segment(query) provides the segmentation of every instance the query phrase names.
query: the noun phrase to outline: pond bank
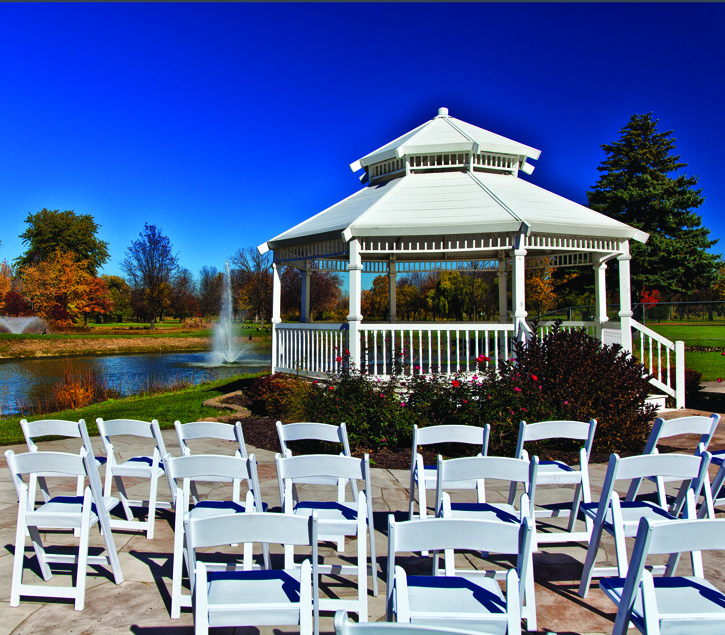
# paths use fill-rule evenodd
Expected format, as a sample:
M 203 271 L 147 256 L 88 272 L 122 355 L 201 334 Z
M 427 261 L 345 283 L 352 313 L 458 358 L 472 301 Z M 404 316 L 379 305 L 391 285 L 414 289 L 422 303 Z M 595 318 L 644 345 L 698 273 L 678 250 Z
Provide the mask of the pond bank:
M 203 351 L 211 349 L 209 337 L 194 336 L 182 337 L 177 336 L 171 337 L 160 336 L 150 337 L 96 337 L 90 336 L 86 338 L 50 338 L 6 339 L 0 340 L 0 358 L 10 358 L 95 355 L 130 353 L 168 352 L 185 351 Z

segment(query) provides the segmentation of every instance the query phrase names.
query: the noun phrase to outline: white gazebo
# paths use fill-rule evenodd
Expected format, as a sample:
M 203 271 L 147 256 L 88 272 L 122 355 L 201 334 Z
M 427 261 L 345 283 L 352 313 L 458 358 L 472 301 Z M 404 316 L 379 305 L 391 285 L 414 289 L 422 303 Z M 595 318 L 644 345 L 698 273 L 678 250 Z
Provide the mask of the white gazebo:
M 476 356 L 485 355 L 493 362 L 511 355 L 513 340 L 535 336 L 526 320 L 525 269 L 591 265 L 596 288 L 596 308 L 593 322 L 566 322 L 565 327 L 583 327 L 607 343 L 617 342 L 649 364 L 656 388 L 676 398 L 677 407 L 684 407 L 684 346 L 670 342 L 632 319 L 630 292 L 629 240 L 647 241 L 647 234 L 521 179 L 519 173 L 531 174 L 541 151 L 456 119 L 441 107 L 438 116 L 351 164 L 366 187 L 258 247 L 261 253 L 272 249 L 274 265 L 272 371 L 318 375 L 339 369 L 348 360 L 364 372 L 384 376 L 396 372 L 466 372 L 474 369 Z M 396 314 L 396 275 L 409 272 L 495 270 L 499 281 L 499 318 L 497 322 L 398 322 Z M 310 323 L 309 282 L 314 269 L 349 273 L 349 313 L 346 324 Z M 390 314 L 387 322 L 366 322 L 361 312 L 362 272 L 389 275 Z M 282 323 L 280 312 L 280 266 L 299 268 L 303 276 L 300 323 Z M 618 322 L 608 322 L 605 286 L 607 261 L 618 260 L 620 309 Z M 677 366 L 675 383 L 666 369 Z

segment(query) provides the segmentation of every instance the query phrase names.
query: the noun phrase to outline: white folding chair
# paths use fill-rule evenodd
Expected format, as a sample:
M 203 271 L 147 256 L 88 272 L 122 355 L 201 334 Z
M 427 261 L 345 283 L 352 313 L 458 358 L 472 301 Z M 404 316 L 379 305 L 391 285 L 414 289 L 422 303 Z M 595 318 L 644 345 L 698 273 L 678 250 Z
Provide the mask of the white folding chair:
M 532 532 L 532 553 L 536 547 L 535 523 L 533 517 L 538 467 L 538 457 L 534 456 L 531 460 L 502 457 L 483 456 L 444 460 L 439 455 L 437 469 L 436 498 L 436 517 L 495 521 L 503 523 L 519 525 L 528 517 Z M 456 489 L 459 483 L 466 483 L 478 481 L 484 482 L 486 479 L 504 481 L 515 488 L 519 483 L 524 486 L 518 510 L 514 504 L 486 502 L 484 487 L 479 488 L 479 501 L 474 503 L 452 502 L 447 490 Z M 521 580 L 522 591 L 522 616 L 526 621 L 528 630 L 536 630 L 536 610 L 534 590 L 533 561 L 527 565 L 527 578 Z M 446 561 L 454 557 L 453 552 L 446 552 Z
M 319 630 L 317 596 L 317 520 L 315 515 L 306 518 L 283 514 L 253 512 L 221 516 L 185 517 L 185 531 L 189 547 L 190 572 L 194 605 L 195 633 L 205 635 L 210 627 L 227 626 L 299 625 L 301 635 L 317 634 Z M 306 560 L 299 566 L 295 566 L 291 555 L 285 554 L 284 570 L 241 570 L 237 568 L 221 571 L 210 571 L 205 563 L 197 558 L 197 549 L 240 543 L 257 543 L 308 546 L 312 551 L 311 560 Z
M 80 447 L 84 447 L 92 457 L 93 450 L 84 420 L 76 421 L 48 419 L 29 422 L 24 418 L 20 422 L 29 452 L 40 451 L 37 443 L 40 438 L 47 437 L 55 437 L 76 438 L 80 440 Z M 45 502 L 51 498 L 43 473 L 32 474 L 29 486 L 34 497 L 36 488 L 39 484 Z M 77 496 L 83 496 L 85 476 L 81 475 L 77 481 Z M 105 457 L 96 457 L 96 462 L 98 466 L 105 463 Z
M 523 580 L 528 579 L 532 544 L 532 526 L 527 516 L 521 524 L 503 523 L 499 521 L 439 518 L 427 520 L 412 520 L 399 523 L 390 514 L 387 585 L 387 620 L 433 627 L 451 627 L 464 630 L 516 634 L 521 634 L 521 599 L 524 594 Z M 434 568 L 433 575 L 407 575 L 403 567 L 396 563 L 396 553 L 464 549 L 517 556 L 516 567 L 506 571 L 505 596 L 493 571 L 455 570 L 453 559 L 446 559 L 444 573 Z
M 470 631 L 442 627 L 438 628 L 428 627 L 416 624 L 407 624 L 396 622 L 377 622 L 357 623 L 349 620 L 345 611 L 339 611 L 335 614 L 334 623 L 336 635 L 443 635 L 447 634 L 454 635 L 471 635 Z M 476 630 L 477 635 L 485 635 L 491 631 L 485 631 Z
M 566 532 L 542 532 L 539 527 L 535 532 L 536 544 L 560 543 L 573 541 L 588 540 L 591 532 L 591 520 L 585 516 L 585 530 L 577 532 L 575 528 L 581 503 L 591 503 L 591 496 L 588 465 L 597 423 L 593 418 L 590 422 L 568 421 L 547 421 L 528 424 L 521 420 L 516 453 L 517 458 L 528 460 L 528 453 L 525 447 L 526 442 L 561 440 L 585 441 L 579 452 L 579 466 L 575 467 L 561 461 L 540 461 L 537 476 L 537 486 L 546 485 L 560 486 L 565 485 L 575 485 L 574 499 L 569 503 L 540 506 L 534 510 L 534 518 L 569 517 L 569 523 Z M 509 496 L 509 503 L 513 503 L 516 488 L 512 485 Z
M 262 512 L 266 510 L 266 505 L 262 504 L 258 479 L 256 458 L 253 454 L 246 457 L 202 454 L 173 457 L 167 454 L 164 458 L 164 464 L 174 489 L 173 496 L 175 503 L 174 547 L 172 573 L 171 614 L 172 619 L 179 618 L 181 607 L 191 607 L 192 596 L 182 594 L 183 563 L 190 570 L 183 520 L 186 514 L 191 518 L 222 515 L 230 515 L 254 511 Z M 215 499 L 197 500 L 192 507 L 191 487 L 197 482 L 225 482 L 232 485 L 232 500 L 226 499 L 221 500 Z M 247 494 L 245 504 L 240 504 L 238 483 L 243 481 L 247 483 Z M 252 544 L 244 546 L 245 567 L 250 568 L 248 564 L 252 558 Z M 269 558 L 268 547 L 264 545 L 264 554 L 265 566 L 269 569 Z
M 333 574 L 357 577 L 357 596 L 353 598 L 324 598 L 320 600 L 320 610 L 327 611 L 345 610 L 357 612 L 361 623 L 368 620 L 367 595 L 368 589 L 367 580 L 368 570 L 365 540 L 369 541 L 373 590 L 374 596 L 378 594 L 377 571 L 369 460 L 367 454 L 363 459 L 331 455 L 304 455 L 283 457 L 277 453 L 276 458 L 283 512 L 289 514 L 307 516 L 315 512 L 319 519 L 319 539 L 336 541 L 347 536 L 355 536 L 357 540 L 356 564 L 352 565 L 319 565 L 319 573 L 328 575 Z M 342 501 L 301 500 L 296 485 L 301 482 L 308 483 L 310 478 L 316 476 L 326 477 L 333 484 L 338 480 L 361 480 L 364 484 L 364 492 L 359 493 L 356 500 L 348 502 Z
M 696 453 L 707 449 L 720 420 L 720 414 L 712 414 L 708 416 L 688 416 L 665 420 L 661 418 L 656 418 L 644 450 L 642 454 L 659 454 L 657 443 L 664 439 L 687 434 L 701 435 L 695 449 Z M 660 505 L 664 507 L 666 498 L 665 489 L 665 483 L 674 479 L 660 476 L 661 477 L 650 477 L 646 479 L 656 483 L 657 491 L 660 501 Z M 629 501 L 635 499 L 639 490 L 642 479 L 634 479 L 631 484 L 625 499 Z
M 420 428 L 416 425 L 413 426 L 413 434 L 412 457 L 410 472 L 409 501 L 409 511 L 408 516 L 411 521 L 414 517 L 414 506 L 416 490 L 418 495 L 418 518 L 425 518 L 427 514 L 427 506 L 426 491 L 435 487 L 437 476 L 437 465 L 424 465 L 424 459 L 417 449 L 422 446 L 444 443 L 456 443 L 469 444 L 479 448 L 479 456 L 487 456 L 490 432 L 490 424 L 486 424 L 483 428 L 479 427 L 463 425 L 437 425 Z M 459 484 L 459 489 L 478 489 L 481 484 L 477 481 Z
M 18 606 L 21 596 L 30 596 L 74 599 L 76 611 L 84 609 L 87 565 L 109 565 L 112 569 L 116 585 L 124 581 L 110 526 L 108 513 L 120 501 L 102 496 L 101 484 L 94 458 L 81 448 L 80 454 L 35 451 L 17 455 L 11 450 L 6 451 L 5 455 L 19 500 L 12 576 L 10 606 Z M 53 575 L 48 563 L 75 564 L 76 586 L 55 586 L 23 583 L 25 539 L 26 531 L 30 536 L 42 576 L 47 582 Z M 29 485 L 30 475 L 42 473 L 49 477 L 88 477 L 89 483 L 81 496 L 55 495 L 37 507 Z M 78 551 L 72 554 L 47 552 L 40 535 L 40 530 L 79 529 Z M 106 556 L 89 556 L 90 527 L 99 523 L 106 549 Z
M 117 487 L 126 519 L 111 518 L 111 527 L 139 531 L 145 531 L 147 539 L 153 539 L 154 535 L 155 512 L 157 508 L 171 508 L 172 502 L 157 500 L 158 482 L 165 472 L 161 457 L 167 453 L 156 419 L 150 422 L 125 419 L 105 420 L 98 418 L 96 422 L 107 455 L 104 494 L 110 496 L 113 484 Z M 140 455 L 119 460 L 120 450 L 114 446 L 114 437 L 133 437 L 135 442 L 139 439 L 148 439 L 150 455 Z M 129 499 L 122 477 L 132 477 L 150 480 L 148 499 Z M 148 508 L 147 519 L 143 521 L 134 519 L 132 507 Z M 170 481 L 169 488 L 173 489 Z
M 184 423 L 183 425 L 178 419 L 174 424 L 182 457 L 193 454 L 192 449 L 193 442 L 203 439 L 208 440 L 212 439 L 228 442 L 232 447 L 234 455 L 239 456 L 246 459 L 248 455 L 242 431 L 241 422 L 231 424 L 220 422 L 210 422 L 204 421 Z M 191 494 L 194 503 L 199 502 L 195 482 L 191 481 Z M 241 482 L 235 482 L 235 501 L 239 502 Z M 217 452 L 206 452 L 206 454 L 217 454 Z
M 705 491 L 706 498 L 710 500 L 708 469 L 711 454 L 704 451 L 699 456 L 676 454 L 650 454 L 621 458 L 616 454 L 611 454 L 599 502 L 581 505 L 583 512 L 593 519 L 593 526 L 579 589 L 579 596 L 586 597 L 592 578 L 616 574 L 620 577 L 626 576 L 628 565 L 625 539 L 635 536 L 641 518 L 665 521 L 676 520 L 681 514 L 684 519 L 693 519 L 697 516 L 695 506 L 701 490 Z M 674 477 L 681 483 L 674 504 L 664 506 L 648 500 L 621 501 L 615 487 L 617 481 L 640 479 L 659 476 Z M 614 538 L 616 567 L 595 567 L 596 559 L 604 530 Z
M 631 561 L 626 578 L 609 578 L 600 580 L 600 586 L 604 592 L 618 607 L 613 631 L 613 635 L 625 635 L 630 624 L 646 635 L 659 635 L 663 633 L 688 633 L 720 635 L 725 631 L 725 593 L 704 578 L 701 550 L 725 550 L 725 519 L 695 520 L 680 520 L 660 523 L 644 517 L 639 524 Z M 669 554 L 668 567 L 664 577 L 654 577 L 645 566 L 648 555 Z M 693 576 L 675 576 L 673 571 L 682 552 L 691 552 Z

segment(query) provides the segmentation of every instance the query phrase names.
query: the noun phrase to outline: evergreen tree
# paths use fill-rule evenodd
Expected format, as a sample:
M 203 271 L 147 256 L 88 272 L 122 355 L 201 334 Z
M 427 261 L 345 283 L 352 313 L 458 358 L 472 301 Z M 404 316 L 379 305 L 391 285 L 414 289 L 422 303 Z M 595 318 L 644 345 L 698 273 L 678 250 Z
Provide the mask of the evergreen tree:
M 698 177 L 678 172 L 687 166 L 676 153 L 672 131 L 658 133 L 657 122 L 650 114 L 633 115 L 628 123 L 620 132 L 620 139 L 611 144 L 602 145 L 608 158 L 597 168 L 602 174 L 594 187 L 587 194 L 590 208 L 649 233 L 650 239 L 644 244 L 631 241 L 631 278 L 634 298 L 639 298 L 643 290 L 657 290 L 668 295 L 685 294 L 714 283 L 721 258 L 706 251 L 718 241 L 709 239 L 709 230 L 701 225 L 702 217 L 694 212 L 703 202 L 702 190 L 696 188 Z

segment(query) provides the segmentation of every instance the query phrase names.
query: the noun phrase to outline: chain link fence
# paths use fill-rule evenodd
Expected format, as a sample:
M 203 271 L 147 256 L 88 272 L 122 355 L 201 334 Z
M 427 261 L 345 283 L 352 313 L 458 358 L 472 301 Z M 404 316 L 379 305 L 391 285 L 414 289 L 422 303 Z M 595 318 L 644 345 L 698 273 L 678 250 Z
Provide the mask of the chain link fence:
M 643 324 L 663 324 L 684 325 L 707 324 L 714 325 L 718 324 L 725 325 L 725 301 L 715 301 L 711 302 L 661 302 L 656 304 L 646 303 L 632 303 L 633 318 Z M 590 321 L 594 319 L 596 309 L 594 305 L 570 307 L 549 312 L 536 318 L 548 320 L 561 319 L 567 321 Z M 611 321 L 618 321 L 619 304 L 608 304 L 607 309 L 608 316 Z

